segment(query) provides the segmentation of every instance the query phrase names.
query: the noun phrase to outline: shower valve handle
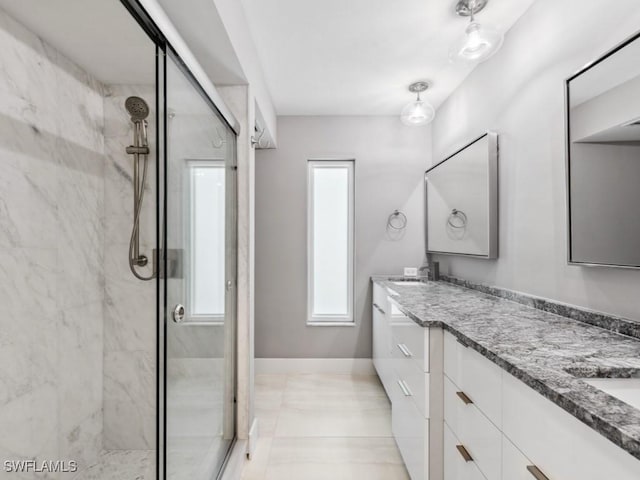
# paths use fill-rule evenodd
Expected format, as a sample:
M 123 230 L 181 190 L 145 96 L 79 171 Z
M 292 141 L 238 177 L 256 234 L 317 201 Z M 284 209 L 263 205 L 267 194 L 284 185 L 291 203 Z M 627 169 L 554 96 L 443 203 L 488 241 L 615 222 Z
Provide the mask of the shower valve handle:
M 174 309 L 173 314 L 173 319 L 176 323 L 180 323 L 184 320 L 185 312 L 185 307 L 181 304 L 177 304 Z
M 134 145 L 126 147 L 126 150 L 127 154 L 135 154 L 146 155 L 150 154 L 149 147 L 145 146 L 132 146 Z

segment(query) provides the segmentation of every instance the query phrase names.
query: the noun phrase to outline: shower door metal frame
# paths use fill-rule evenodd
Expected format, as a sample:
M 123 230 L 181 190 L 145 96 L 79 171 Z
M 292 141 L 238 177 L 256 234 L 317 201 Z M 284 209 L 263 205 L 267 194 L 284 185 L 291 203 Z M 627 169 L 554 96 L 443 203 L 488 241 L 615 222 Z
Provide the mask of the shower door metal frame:
M 231 330 L 225 331 L 224 346 L 233 348 L 233 353 L 230 359 L 230 368 L 225 368 L 225 379 L 231 383 L 231 395 L 233 436 L 216 476 L 217 480 L 221 479 L 224 474 L 229 458 L 237 440 L 237 327 L 237 278 L 238 232 L 237 217 L 238 213 L 237 182 L 237 130 L 229 124 L 175 50 L 167 43 L 167 49 L 164 55 L 164 91 L 162 112 L 164 136 L 162 165 L 158 171 L 162 173 L 162 191 L 168 192 L 167 176 L 168 166 L 168 135 L 167 76 L 167 63 L 172 61 L 194 88 L 196 94 L 200 95 L 211 108 L 213 114 L 217 115 L 234 134 L 232 165 L 225 165 L 226 179 L 225 212 L 230 215 L 225 215 L 225 231 L 226 245 L 231 238 L 235 244 L 234 254 L 232 260 L 227 256 L 225 263 L 225 280 L 227 284 L 225 299 L 225 318 L 231 310 L 234 318 Z M 157 444 L 162 444 L 162 450 L 158 449 L 158 460 L 162 456 L 161 469 L 166 472 L 166 454 L 167 438 L 166 425 L 167 419 L 166 358 L 169 315 L 170 311 L 166 284 L 162 282 L 163 276 L 159 275 L 160 286 L 158 291 L 162 293 L 162 298 L 159 302 L 160 316 L 163 320 L 162 336 L 161 340 L 162 352 L 159 361 L 162 366 L 162 375 L 158 377 L 162 385 L 162 414 L 158 431 L 163 433 Z M 167 200 L 169 196 L 165 194 L 162 198 L 162 237 L 163 253 L 168 235 L 168 226 L 164 219 L 168 210 Z M 168 256 L 162 254 L 162 271 L 168 271 Z M 234 273 L 233 281 L 229 280 L 229 268 L 230 264 Z M 229 419 L 226 415 L 223 420 L 226 430 Z M 186 322 L 187 326 L 195 322 Z M 158 476 L 158 480 L 167 478 Z
M 166 370 L 167 294 L 162 273 L 167 271 L 167 259 L 163 249 L 167 236 L 167 226 L 164 220 L 167 209 L 167 133 L 166 68 L 167 54 L 172 56 L 176 64 L 197 91 L 237 137 L 240 132 L 240 125 L 219 97 L 213 98 L 198 81 L 187 65 L 139 0 L 119 0 L 156 46 L 156 138 L 157 144 L 156 169 L 156 244 L 158 248 L 158 274 L 155 279 L 157 295 L 156 312 L 157 343 L 156 354 L 156 480 L 166 479 L 166 431 L 165 427 L 167 418 L 166 407 Z M 235 142 L 235 161 L 227 178 L 232 178 L 235 197 L 233 205 L 233 217 L 235 224 L 236 255 L 234 260 L 236 267 L 235 283 L 233 290 L 235 297 L 235 305 L 233 373 L 234 416 L 237 420 L 237 297 L 237 209 L 238 205 L 237 192 L 237 142 Z M 237 429 L 219 471 L 219 478 L 223 473 L 237 438 Z

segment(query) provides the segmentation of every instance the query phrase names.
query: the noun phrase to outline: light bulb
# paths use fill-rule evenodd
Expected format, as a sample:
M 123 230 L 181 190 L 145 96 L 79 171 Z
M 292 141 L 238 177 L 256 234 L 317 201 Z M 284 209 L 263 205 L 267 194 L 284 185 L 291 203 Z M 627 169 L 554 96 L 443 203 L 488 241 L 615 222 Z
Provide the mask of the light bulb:
M 499 50 L 502 45 L 504 38 L 503 34 L 499 31 L 491 27 L 483 26 L 476 22 L 472 22 L 466 28 L 464 37 L 458 40 L 451 48 L 449 57 L 452 61 L 461 60 L 468 62 L 481 62 L 486 60 L 492 56 Z
M 435 111 L 430 104 L 422 100 L 419 99 L 406 105 L 401 112 L 401 121 L 408 126 L 420 126 L 425 125 L 431 122 L 435 116 Z

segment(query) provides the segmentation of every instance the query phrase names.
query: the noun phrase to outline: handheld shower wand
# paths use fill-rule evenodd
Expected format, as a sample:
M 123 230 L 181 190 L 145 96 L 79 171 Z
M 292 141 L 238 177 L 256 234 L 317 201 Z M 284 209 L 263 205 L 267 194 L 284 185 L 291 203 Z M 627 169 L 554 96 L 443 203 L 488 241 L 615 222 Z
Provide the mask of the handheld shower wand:
M 140 252 L 140 219 L 147 173 L 149 149 L 147 131 L 147 118 L 149 114 L 149 108 L 147 104 L 142 98 L 135 96 L 126 98 L 125 107 L 130 115 L 134 126 L 133 137 L 133 145 L 126 148 L 126 152 L 134 156 L 133 175 L 133 186 L 134 190 L 133 201 L 133 223 L 129 247 L 129 262 L 130 270 L 136 278 L 146 281 L 153 279 L 156 275 L 155 271 L 148 276 L 144 276 L 137 272 L 136 267 L 142 267 L 148 264 L 148 258 Z

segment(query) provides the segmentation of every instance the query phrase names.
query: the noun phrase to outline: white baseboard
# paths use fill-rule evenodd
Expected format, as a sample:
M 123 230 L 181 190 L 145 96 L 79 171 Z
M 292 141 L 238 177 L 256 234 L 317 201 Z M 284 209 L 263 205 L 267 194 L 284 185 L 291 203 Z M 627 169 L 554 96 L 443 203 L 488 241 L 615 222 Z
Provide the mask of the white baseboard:
M 341 374 L 370 375 L 375 375 L 375 371 L 372 360 L 367 358 L 259 358 L 255 358 L 255 374 L 309 374 L 318 373 Z

